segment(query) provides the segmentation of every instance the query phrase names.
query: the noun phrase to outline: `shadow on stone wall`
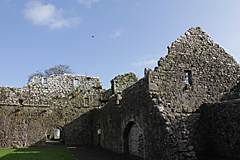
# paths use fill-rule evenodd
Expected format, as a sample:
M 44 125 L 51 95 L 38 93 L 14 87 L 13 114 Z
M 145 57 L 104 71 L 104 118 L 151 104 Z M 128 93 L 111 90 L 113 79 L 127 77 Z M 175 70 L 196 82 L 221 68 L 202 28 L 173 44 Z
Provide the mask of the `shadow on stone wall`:
M 223 96 L 221 99 L 221 101 L 229 100 L 233 99 L 237 99 L 240 98 L 240 83 L 239 83 L 231 89 L 230 92 L 224 95 Z
M 92 129 L 93 116 L 92 112 L 93 112 L 92 110 L 82 115 L 78 118 L 67 124 L 63 127 L 64 136 L 63 140 L 66 146 L 78 146 L 87 145 L 91 145 L 93 144 Z
M 199 124 L 198 122 L 199 127 L 197 131 L 200 135 L 197 145 L 201 147 L 200 154 L 210 157 L 219 157 L 219 159 L 228 159 L 235 160 L 240 159 L 240 100 L 240 82 L 231 89 L 229 93 L 223 95 L 220 102 L 212 103 L 207 103 L 203 104 L 200 108 L 201 114 L 199 120 Z
M 91 145 L 93 144 L 92 131 L 92 117 L 93 119 L 92 111 L 89 111 L 65 125 L 61 128 L 61 133 L 60 139 L 53 139 L 55 138 L 51 135 L 51 138 L 49 138 L 50 135 L 46 135 L 46 137 L 42 138 L 42 139 L 35 142 L 30 145 L 29 147 L 61 147 L 62 145 L 67 146 L 84 146 Z M 15 146 L 17 147 L 12 147 L 15 148 L 21 148 L 21 146 Z M 55 128 L 60 128 L 57 126 L 57 124 Z
M 178 122 L 179 127 L 178 131 L 181 135 L 178 136 L 182 139 L 183 143 L 179 141 L 177 144 L 180 157 L 191 157 L 189 154 L 191 150 L 195 152 L 196 157 L 200 160 L 226 160 L 224 159 L 239 160 L 240 158 L 240 98 L 240 83 L 236 84 L 230 91 L 230 92 L 223 95 L 220 102 L 209 103 L 205 103 L 200 106 L 199 109 L 194 112 L 190 113 L 181 113 L 181 118 L 182 122 Z M 183 146 L 187 146 L 186 148 Z M 184 151 L 181 153 L 179 152 Z
M 234 99 L 236 100 L 231 100 L 217 103 L 207 104 L 203 104 L 201 107 L 201 116 L 200 118 L 202 130 L 201 140 L 205 140 L 205 154 L 209 154 L 207 155 L 213 154 L 221 156 L 226 156 L 230 158 L 239 158 L 240 160 L 240 151 L 239 153 L 240 147 L 240 100 L 238 99 Z

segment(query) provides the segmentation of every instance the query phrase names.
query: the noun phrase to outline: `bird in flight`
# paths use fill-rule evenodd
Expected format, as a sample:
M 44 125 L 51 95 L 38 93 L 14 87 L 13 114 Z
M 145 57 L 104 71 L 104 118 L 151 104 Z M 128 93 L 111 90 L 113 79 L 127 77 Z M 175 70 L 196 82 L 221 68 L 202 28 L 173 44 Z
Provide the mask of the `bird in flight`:
M 92 35 L 92 38 L 94 38 L 94 35 Z

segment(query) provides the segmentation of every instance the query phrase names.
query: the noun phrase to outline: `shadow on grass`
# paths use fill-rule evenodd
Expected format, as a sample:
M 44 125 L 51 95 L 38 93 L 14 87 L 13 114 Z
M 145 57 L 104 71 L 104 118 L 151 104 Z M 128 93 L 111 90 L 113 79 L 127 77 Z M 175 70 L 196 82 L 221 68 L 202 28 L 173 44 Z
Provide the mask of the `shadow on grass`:
M 65 148 L 26 148 L 22 149 L 6 149 L 0 150 L 0 159 L 3 160 L 42 160 L 75 160 L 72 156 L 70 152 Z

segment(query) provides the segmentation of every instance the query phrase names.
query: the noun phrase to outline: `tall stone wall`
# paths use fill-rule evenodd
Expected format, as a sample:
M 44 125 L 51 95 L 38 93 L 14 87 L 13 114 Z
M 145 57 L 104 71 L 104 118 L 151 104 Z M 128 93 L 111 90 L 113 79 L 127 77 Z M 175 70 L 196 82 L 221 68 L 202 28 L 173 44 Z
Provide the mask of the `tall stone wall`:
M 104 148 L 115 152 L 122 153 L 127 153 L 131 154 L 148 159 L 167 159 L 172 158 L 167 155 L 170 155 L 168 151 L 169 147 L 165 144 L 168 144 L 168 136 L 166 127 L 167 127 L 165 119 L 166 114 L 163 110 L 163 106 L 154 106 L 155 102 L 160 98 L 153 96 L 149 91 L 149 84 L 148 77 L 144 77 L 135 83 L 124 90 L 120 93 L 114 95 L 110 97 L 109 101 L 106 105 L 99 109 L 95 110 L 94 117 L 94 131 L 93 133 L 94 143 L 99 145 Z
M 160 97 L 161 101 L 165 106 L 164 111 L 168 113 L 169 128 L 168 133 L 169 131 L 172 147 L 171 149 L 172 157 L 176 157 L 179 159 L 194 159 L 195 154 L 201 153 L 203 149 L 200 138 L 200 132 L 198 128 L 199 124 L 199 114 L 200 116 L 199 107 L 204 103 L 211 103 L 219 101 L 224 95 L 228 94 L 235 85 L 239 82 L 240 74 L 239 66 L 235 60 L 222 48 L 211 40 L 209 36 L 198 27 L 190 29 L 168 47 L 168 55 L 160 59 L 156 68 L 152 71 L 148 71 L 150 84 L 150 91 Z
M 204 153 L 206 149 L 206 144 L 202 136 L 205 132 L 201 129 L 202 119 L 200 119 L 201 111 L 201 106 L 205 103 L 214 103 L 233 96 L 238 97 L 239 91 L 237 85 L 240 81 L 240 71 L 239 66 L 235 60 L 221 47 L 213 42 L 207 34 L 198 27 L 190 29 L 168 47 L 168 55 L 160 59 L 157 66 L 154 70 L 148 69 L 145 70 L 145 77 L 124 90 L 117 91 L 118 94 L 111 97 L 108 103 L 96 112 L 98 116 L 95 120 L 95 131 L 93 135 L 95 144 L 99 144 L 104 148 L 121 153 L 125 152 L 149 159 L 195 159 L 200 154 Z M 138 146 L 142 143 L 142 148 Z

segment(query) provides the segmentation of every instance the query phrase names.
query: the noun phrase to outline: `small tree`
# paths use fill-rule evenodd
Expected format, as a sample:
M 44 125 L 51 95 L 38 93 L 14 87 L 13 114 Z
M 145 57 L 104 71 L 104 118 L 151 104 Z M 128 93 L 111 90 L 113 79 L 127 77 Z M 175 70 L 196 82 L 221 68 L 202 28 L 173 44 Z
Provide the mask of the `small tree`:
M 28 78 L 28 82 L 30 82 L 30 81 L 34 76 L 47 77 L 51 76 L 52 75 L 61 75 L 66 73 L 67 74 L 73 74 L 72 69 L 69 68 L 71 67 L 67 65 L 63 65 L 59 64 L 60 65 L 57 65 L 51 68 L 45 70 L 44 73 L 46 74 L 41 73 L 43 72 L 37 71 L 36 73 L 32 73 Z
M 28 80 L 29 83 L 31 79 L 35 76 L 43 77 L 44 75 L 42 72 L 38 71 L 35 73 L 31 73 L 33 74 L 29 75 Z
M 51 75 L 61 75 L 66 73 L 67 74 L 73 74 L 72 69 L 71 71 L 70 66 L 66 65 L 62 65 L 61 64 L 57 65 L 51 68 L 45 70 L 45 76 L 48 77 Z

